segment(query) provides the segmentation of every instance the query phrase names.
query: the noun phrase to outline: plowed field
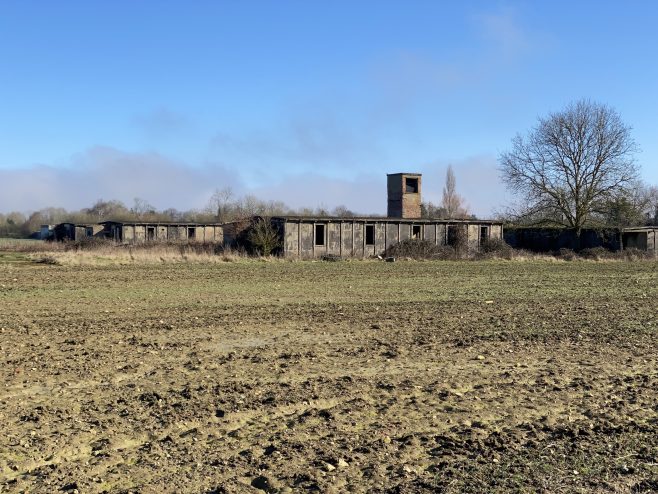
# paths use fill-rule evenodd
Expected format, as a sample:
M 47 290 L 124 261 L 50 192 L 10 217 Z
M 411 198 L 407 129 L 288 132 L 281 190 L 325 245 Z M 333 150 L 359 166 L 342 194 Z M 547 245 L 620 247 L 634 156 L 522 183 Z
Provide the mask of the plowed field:
M 552 262 L 542 261 L 436 262 L 243 262 L 114 266 L 62 266 L 32 263 L 18 255 L 0 255 L 0 336 L 2 387 L 0 391 L 0 492 L 156 493 L 329 492 L 658 492 L 658 262 Z

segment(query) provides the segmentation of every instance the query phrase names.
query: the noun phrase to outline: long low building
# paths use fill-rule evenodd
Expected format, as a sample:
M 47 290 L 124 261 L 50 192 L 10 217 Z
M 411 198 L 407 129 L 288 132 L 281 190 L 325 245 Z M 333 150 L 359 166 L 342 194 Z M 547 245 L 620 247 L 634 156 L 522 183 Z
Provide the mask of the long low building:
M 118 243 L 137 243 L 158 241 L 163 242 L 183 241 L 213 243 L 223 243 L 223 226 L 219 223 L 180 223 L 158 222 L 130 222 L 107 221 L 99 223 L 103 226 L 103 237 L 115 240 Z
M 407 239 L 422 239 L 437 245 L 456 245 L 461 242 L 471 251 L 478 251 L 483 242 L 492 239 L 502 239 L 503 233 L 502 223 L 488 220 L 458 220 L 394 218 L 386 217 L 357 217 L 353 218 L 323 217 L 281 216 L 270 219 L 281 237 L 282 255 L 289 257 L 313 258 L 329 255 L 344 257 L 368 257 L 380 254 L 389 247 Z

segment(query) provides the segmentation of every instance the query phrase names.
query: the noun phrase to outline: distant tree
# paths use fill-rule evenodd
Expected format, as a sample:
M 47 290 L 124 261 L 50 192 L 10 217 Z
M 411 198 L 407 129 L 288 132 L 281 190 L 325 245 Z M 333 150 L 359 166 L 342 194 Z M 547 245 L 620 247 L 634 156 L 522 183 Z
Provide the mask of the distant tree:
M 646 209 L 648 224 L 651 225 L 658 225 L 658 186 L 651 186 L 647 188 L 648 204 Z
M 151 216 L 155 215 L 157 213 L 156 208 L 147 201 L 141 198 L 138 197 L 134 198 L 133 207 L 129 210 L 137 219 L 142 220 L 146 219 Z
M 45 215 L 39 211 L 31 213 L 23 225 L 25 230 L 30 233 L 33 233 L 39 231 L 42 224 L 48 224 L 47 219 Z
M 437 206 L 431 202 L 421 202 L 421 218 L 448 218 L 445 208 L 441 207 L 442 206 Z
M 231 212 L 233 208 L 231 204 L 234 195 L 232 189 L 228 186 L 221 189 L 216 189 L 211 196 L 206 207 L 207 211 L 211 214 L 213 214 L 218 222 L 227 222 L 231 220 Z
M 466 208 L 464 199 L 456 192 L 456 179 L 451 165 L 449 165 L 446 174 L 446 178 L 442 196 L 441 207 L 445 213 L 445 217 L 450 219 L 455 218 L 461 218 L 467 216 L 468 212 Z
M 347 208 L 347 207 L 343 205 L 338 205 L 340 206 L 335 207 L 332 212 L 331 214 L 334 216 L 344 218 L 350 218 L 355 216 L 355 213 Z
M 0 224 L 0 237 L 26 237 L 30 232 L 26 229 L 25 225 L 27 218 L 22 212 L 11 212 L 4 217 L 4 224 Z
M 323 217 L 329 217 L 330 215 L 329 209 L 324 205 L 321 204 L 316 208 L 314 212 L 314 216 Z
M 185 213 L 181 212 L 174 208 L 170 208 L 163 210 L 161 214 L 165 217 L 166 217 L 167 221 L 177 222 L 178 221 L 184 221 Z
M 638 180 L 629 187 L 618 194 L 610 198 L 604 205 L 601 211 L 597 211 L 598 215 L 606 225 L 613 225 L 618 227 L 639 226 L 653 224 L 655 221 L 656 210 L 658 205 L 658 187 L 651 187 Z
M 128 210 L 122 202 L 117 200 L 111 200 L 107 201 L 100 199 L 90 207 L 82 210 L 81 212 L 90 216 L 92 221 L 104 221 L 121 217 L 125 217 L 128 212 Z
M 281 201 L 269 201 L 263 203 L 263 207 L 259 214 L 265 216 L 269 217 L 278 216 L 282 216 L 288 214 L 289 208 Z
M 512 140 L 512 150 L 501 154 L 499 163 L 502 179 L 510 190 L 520 195 L 517 217 L 524 217 L 573 228 L 579 238 L 582 229 L 596 211 L 604 209 L 605 204 L 618 196 L 623 196 L 639 174 L 633 156 L 638 148 L 630 134 L 630 128 L 623 123 L 617 112 L 607 106 L 584 100 L 569 104 L 565 110 L 539 119 L 538 125 L 524 138 L 518 135 Z
M 315 216 L 315 211 L 313 208 L 305 207 L 304 207 L 297 210 L 297 214 L 300 216 Z

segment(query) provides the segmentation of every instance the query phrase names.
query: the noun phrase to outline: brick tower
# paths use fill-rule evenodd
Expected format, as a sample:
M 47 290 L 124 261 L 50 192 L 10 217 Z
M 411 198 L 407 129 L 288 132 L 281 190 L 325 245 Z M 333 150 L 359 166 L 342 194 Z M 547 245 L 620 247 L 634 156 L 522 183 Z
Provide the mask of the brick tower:
M 387 175 L 388 205 L 387 212 L 387 216 L 393 218 L 421 218 L 421 181 L 422 175 L 415 173 L 397 173 Z

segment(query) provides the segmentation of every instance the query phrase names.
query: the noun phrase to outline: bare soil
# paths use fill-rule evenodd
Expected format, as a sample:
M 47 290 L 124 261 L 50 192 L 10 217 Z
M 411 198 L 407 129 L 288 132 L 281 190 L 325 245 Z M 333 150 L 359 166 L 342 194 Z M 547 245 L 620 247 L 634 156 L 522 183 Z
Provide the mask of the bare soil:
M 284 262 L 110 266 L 62 266 L 33 263 L 24 257 L 0 253 L 0 338 L 2 386 L 0 390 L 0 492 L 158 493 L 327 492 L 658 492 L 658 262 Z

